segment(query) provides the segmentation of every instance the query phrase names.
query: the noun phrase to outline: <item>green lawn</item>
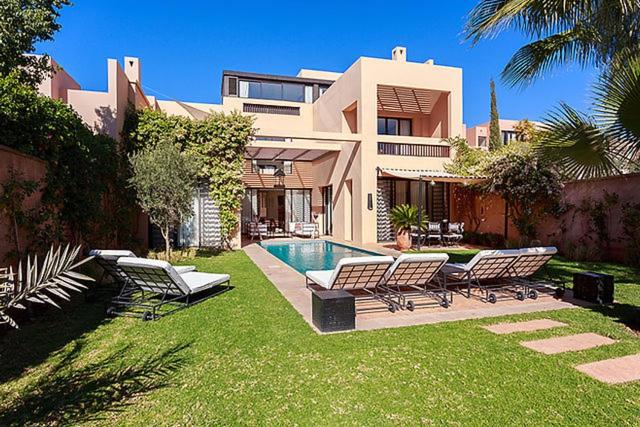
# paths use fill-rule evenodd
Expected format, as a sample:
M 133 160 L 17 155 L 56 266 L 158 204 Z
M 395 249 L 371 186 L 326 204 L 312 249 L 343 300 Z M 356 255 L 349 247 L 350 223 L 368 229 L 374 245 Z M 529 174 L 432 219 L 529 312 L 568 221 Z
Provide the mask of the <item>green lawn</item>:
M 230 272 L 235 289 L 153 323 L 127 318 L 108 319 L 103 317 L 103 303 L 81 304 L 68 311 L 56 312 L 0 339 L 0 425 L 56 424 L 149 425 L 378 425 L 385 424 L 420 425 L 640 425 L 640 383 L 608 387 L 572 369 L 572 365 L 640 352 L 640 339 L 623 324 L 629 321 L 634 306 L 640 306 L 640 288 L 635 273 L 624 267 L 607 264 L 582 265 L 561 260 L 552 263 L 554 273 L 566 275 L 583 268 L 612 272 L 621 284 L 615 288 L 621 304 L 604 310 L 576 309 L 510 317 L 517 320 L 547 317 L 566 322 L 570 327 L 533 333 L 497 336 L 479 327 L 497 320 L 493 319 L 321 336 L 315 334 L 242 251 L 192 260 L 201 271 Z M 575 353 L 545 356 L 519 346 L 518 341 L 586 331 L 600 333 L 619 340 L 617 344 Z M 467 260 L 471 253 L 451 253 L 455 260 Z

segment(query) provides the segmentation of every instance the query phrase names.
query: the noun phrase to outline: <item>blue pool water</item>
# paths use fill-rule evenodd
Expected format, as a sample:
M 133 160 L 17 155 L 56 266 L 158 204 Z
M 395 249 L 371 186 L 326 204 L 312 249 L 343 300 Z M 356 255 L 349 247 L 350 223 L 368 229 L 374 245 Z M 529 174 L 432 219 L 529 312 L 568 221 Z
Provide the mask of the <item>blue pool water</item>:
M 334 268 L 340 259 L 348 257 L 358 257 L 374 255 L 378 254 L 331 242 L 322 240 L 315 240 L 313 241 L 277 242 L 262 242 L 259 244 L 270 253 L 284 262 L 302 274 L 309 270 L 329 270 Z

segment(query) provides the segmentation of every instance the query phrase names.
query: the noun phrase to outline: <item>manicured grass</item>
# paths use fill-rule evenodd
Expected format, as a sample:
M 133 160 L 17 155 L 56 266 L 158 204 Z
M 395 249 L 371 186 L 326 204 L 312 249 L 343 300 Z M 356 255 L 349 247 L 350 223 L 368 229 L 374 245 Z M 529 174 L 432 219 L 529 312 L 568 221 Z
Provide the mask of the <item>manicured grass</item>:
M 127 318 L 105 319 L 102 303 L 81 304 L 71 310 L 52 314 L 0 339 L 0 426 L 50 423 L 122 425 L 383 425 L 387 424 L 486 425 L 639 425 L 640 421 L 640 383 L 608 387 L 572 369 L 572 365 L 640 352 L 640 340 L 620 321 L 640 299 L 638 279 L 630 269 L 609 264 L 597 264 L 601 271 L 614 271 L 618 281 L 629 283 L 616 288 L 621 305 L 605 309 L 574 309 L 501 318 L 522 320 L 546 317 L 566 322 L 570 327 L 508 336 L 493 335 L 479 326 L 498 321 L 491 319 L 342 334 L 316 335 L 243 252 L 193 259 L 199 270 L 231 273 L 234 290 L 152 323 Z M 519 341 L 586 331 L 600 333 L 620 341 L 613 345 L 570 354 L 545 356 L 520 347 Z M 562 260 L 553 263 L 554 270 L 565 275 L 582 266 Z M 471 253 L 456 253 L 454 257 L 464 260 Z

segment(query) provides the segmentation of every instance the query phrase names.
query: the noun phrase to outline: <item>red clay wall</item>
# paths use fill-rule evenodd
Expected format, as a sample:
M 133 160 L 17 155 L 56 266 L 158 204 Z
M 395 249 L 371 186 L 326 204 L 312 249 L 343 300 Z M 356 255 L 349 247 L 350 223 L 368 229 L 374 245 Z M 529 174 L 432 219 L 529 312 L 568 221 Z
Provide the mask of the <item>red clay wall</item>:
M 0 183 L 4 183 L 7 178 L 11 169 L 18 173 L 22 173 L 22 179 L 36 181 L 41 181 L 44 177 L 46 173 L 46 162 L 37 158 L 22 153 L 4 146 L 0 145 Z M 7 220 L 4 216 L 0 216 L 0 267 L 6 264 L 5 256 L 13 249 L 12 241 L 9 237 L 12 230 Z M 41 192 L 37 191 L 24 202 L 24 209 L 30 209 L 35 207 L 40 203 Z M 23 248 L 29 243 L 24 241 L 25 235 L 24 231 L 20 234 L 21 242 Z
M 602 200 L 605 192 L 618 194 L 619 198 L 618 204 L 612 208 L 609 218 L 609 224 L 610 246 L 606 254 L 602 252 L 597 246 L 595 234 L 589 232 L 589 218 L 571 209 L 559 218 L 548 216 L 538 228 L 538 237 L 543 243 L 557 246 L 565 253 L 575 251 L 575 245 L 589 246 L 580 249 L 583 254 L 588 254 L 595 258 L 599 257 L 622 262 L 626 257 L 627 243 L 624 238 L 621 222 L 622 218 L 621 205 L 625 203 L 640 203 L 640 174 L 630 174 L 621 176 L 579 181 L 566 182 L 563 194 L 563 203 L 579 207 L 586 198 L 595 201 Z M 476 216 L 483 220 L 477 232 L 504 234 L 504 202 L 499 196 L 493 195 L 476 197 L 473 206 Z M 466 223 L 465 230 L 473 232 L 473 227 L 470 223 L 468 214 L 463 213 L 463 205 L 458 208 L 457 216 Z M 509 223 L 508 239 L 515 244 L 519 244 L 519 235 L 513 224 Z

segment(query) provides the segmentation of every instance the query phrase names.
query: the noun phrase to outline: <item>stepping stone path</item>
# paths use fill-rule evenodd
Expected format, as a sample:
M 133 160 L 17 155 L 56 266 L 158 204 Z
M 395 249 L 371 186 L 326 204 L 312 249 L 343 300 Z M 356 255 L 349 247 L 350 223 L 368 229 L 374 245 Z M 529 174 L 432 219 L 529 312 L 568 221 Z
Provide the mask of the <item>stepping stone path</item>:
M 640 354 L 615 358 L 574 366 L 577 370 L 595 379 L 608 384 L 617 384 L 640 380 Z M 573 335 L 537 340 L 520 342 L 521 346 L 549 355 L 571 351 L 578 351 L 616 343 L 613 339 L 593 333 L 582 333 Z M 501 335 L 522 332 L 529 332 L 549 329 L 557 327 L 567 326 L 567 324 L 549 319 L 536 319 L 536 320 L 516 322 L 506 322 L 483 326 L 488 331 Z
M 509 334 L 519 332 L 529 332 L 554 328 L 556 327 L 567 326 L 565 323 L 560 322 L 549 319 L 539 319 L 530 321 L 501 323 L 485 326 L 484 328 L 496 334 Z
M 576 366 L 576 369 L 584 373 L 597 380 L 610 384 L 617 384 L 636 380 L 640 380 L 640 354 L 627 356 L 599 361 Z
M 520 343 L 523 346 L 548 355 L 571 351 L 578 351 L 598 347 L 604 345 L 615 344 L 615 340 L 593 333 L 578 334 L 531 341 L 524 341 Z

